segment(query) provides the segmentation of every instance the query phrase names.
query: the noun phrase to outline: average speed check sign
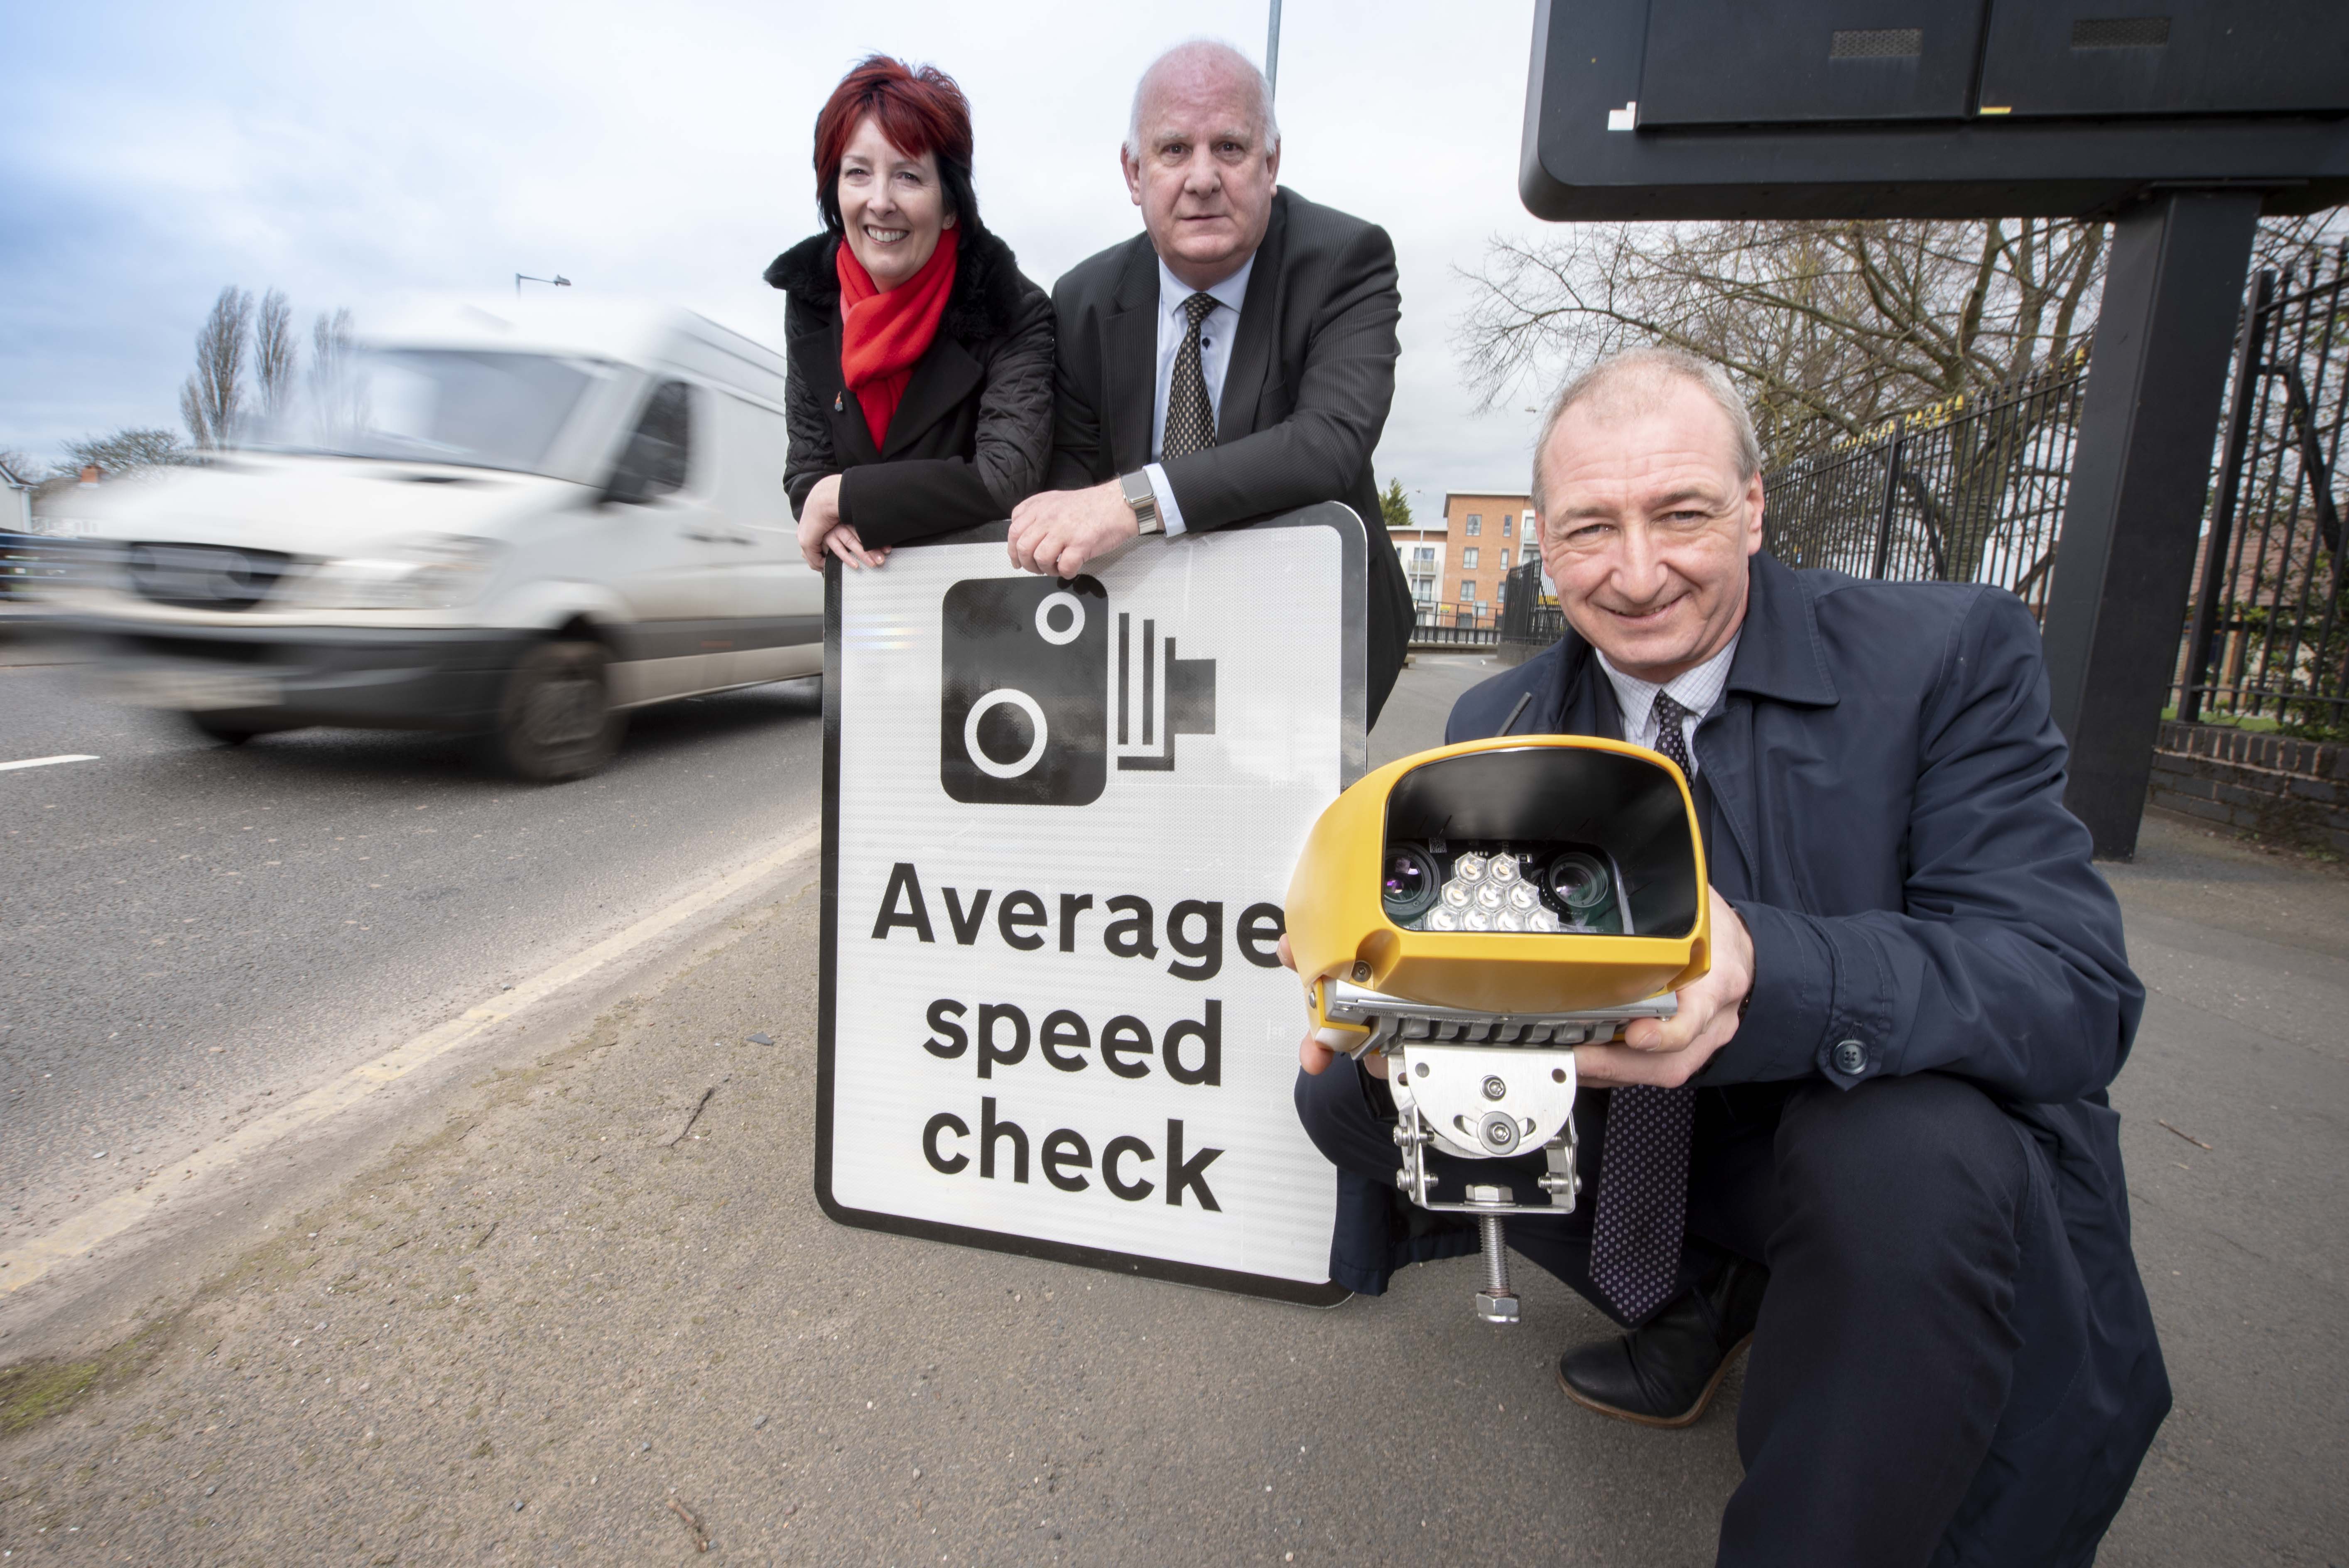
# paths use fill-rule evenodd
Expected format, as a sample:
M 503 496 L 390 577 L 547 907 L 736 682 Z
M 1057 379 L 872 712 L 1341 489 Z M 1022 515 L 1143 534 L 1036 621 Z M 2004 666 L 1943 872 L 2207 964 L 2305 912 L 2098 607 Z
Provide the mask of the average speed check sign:
M 1327 1275 L 1335 1178 L 1299 1126 L 1291 1098 L 1301 994 L 1275 954 L 1288 880 L 1312 821 L 1363 767 L 1365 530 L 1350 510 L 1332 502 L 1241 530 L 1142 542 L 1070 581 L 1018 573 L 1007 562 L 1003 524 L 894 552 L 882 570 L 842 573 L 828 598 L 817 1195 L 837 1222 L 1317 1304 L 1344 1298 Z

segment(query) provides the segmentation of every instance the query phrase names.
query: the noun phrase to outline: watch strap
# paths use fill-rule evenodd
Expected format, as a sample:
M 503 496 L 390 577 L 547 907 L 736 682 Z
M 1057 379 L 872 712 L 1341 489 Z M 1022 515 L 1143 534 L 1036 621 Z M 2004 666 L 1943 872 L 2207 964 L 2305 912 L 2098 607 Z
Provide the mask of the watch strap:
M 1121 476 L 1121 489 L 1123 500 L 1135 515 L 1138 533 L 1143 535 L 1160 534 L 1164 531 L 1164 520 L 1159 509 L 1154 487 L 1146 471 L 1137 470 Z

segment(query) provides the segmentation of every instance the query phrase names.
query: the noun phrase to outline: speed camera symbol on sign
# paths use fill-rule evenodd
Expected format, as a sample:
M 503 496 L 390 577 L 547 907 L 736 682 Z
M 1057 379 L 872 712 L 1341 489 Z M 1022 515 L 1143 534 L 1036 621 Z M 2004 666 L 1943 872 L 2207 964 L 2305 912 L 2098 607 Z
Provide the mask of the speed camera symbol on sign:
M 1174 736 L 1215 732 L 1215 661 L 1178 658 L 1174 635 L 1161 635 L 1156 619 L 1112 612 L 1102 583 L 1090 575 L 1065 581 L 1032 578 L 968 580 L 947 589 L 943 603 L 940 782 L 949 797 L 963 802 L 1083 806 L 1101 796 L 1112 754 L 1121 770 L 1170 770 L 1175 766 Z M 1116 645 L 1114 677 L 1109 652 Z

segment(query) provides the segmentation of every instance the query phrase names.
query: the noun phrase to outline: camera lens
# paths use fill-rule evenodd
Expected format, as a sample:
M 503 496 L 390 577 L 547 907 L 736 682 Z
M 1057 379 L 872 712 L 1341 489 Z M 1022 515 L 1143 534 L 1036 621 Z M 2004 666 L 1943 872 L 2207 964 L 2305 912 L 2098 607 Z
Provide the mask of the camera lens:
M 1586 919 L 1605 910 L 1613 894 L 1612 881 L 1605 866 L 1595 857 L 1583 851 L 1564 851 L 1552 860 L 1543 875 L 1546 886 L 1574 915 Z
M 1433 863 L 1423 851 L 1405 845 L 1391 846 L 1385 863 L 1381 889 L 1382 906 L 1389 918 L 1399 923 L 1416 918 L 1429 909 L 1436 900 L 1439 882 Z

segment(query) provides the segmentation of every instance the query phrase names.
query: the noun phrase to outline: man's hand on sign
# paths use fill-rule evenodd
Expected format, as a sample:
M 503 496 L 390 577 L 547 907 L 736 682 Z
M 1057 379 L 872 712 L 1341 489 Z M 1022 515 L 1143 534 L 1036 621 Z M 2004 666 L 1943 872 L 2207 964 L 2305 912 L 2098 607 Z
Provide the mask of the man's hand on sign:
M 1019 502 L 1013 510 L 1008 542 L 1009 560 L 1017 568 L 1065 580 L 1077 576 L 1087 565 L 1138 537 L 1138 523 L 1116 480 L 1083 490 L 1040 492 Z
M 853 570 L 882 565 L 890 552 L 888 548 L 865 550 L 855 529 L 841 521 L 838 502 L 841 476 L 829 475 L 817 481 L 802 508 L 797 527 L 797 542 L 804 562 L 812 571 L 823 572 L 826 553 L 836 555 Z
M 1326 1070 L 1339 1052 L 1318 1038 L 1315 1032 L 1309 1030 L 1301 1039 L 1299 1051 L 1300 1067 L 1308 1075 L 1316 1076 Z M 1388 1076 L 1387 1064 L 1382 1055 L 1372 1054 L 1360 1058 L 1373 1076 L 1383 1078 Z M 1280 964 L 1294 972 L 1295 965 L 1288 936 L 1284 934 L 1278 944 L 1277 952 Z
M 1637 1019 L 1627 1026 L 1623 1044 L 1576 1047 L 1578 1074 L 1584 1082 L 1601 1085 L 1630 1084 L 1678 1088 L 1692 1077 L 1734 1037 L 1754 981 L 1754 949 L 1749 931 L 1733 906 L 1709 887 L 1713 959 L 1706 975 L 1678 992 L 1679 1010 L 1671 1019 Z

